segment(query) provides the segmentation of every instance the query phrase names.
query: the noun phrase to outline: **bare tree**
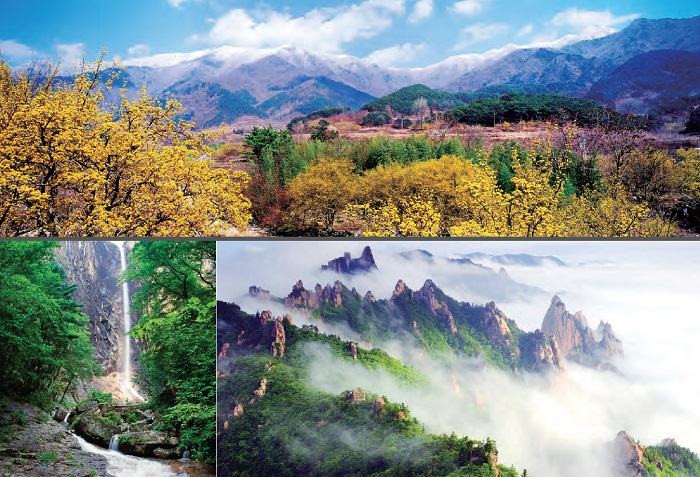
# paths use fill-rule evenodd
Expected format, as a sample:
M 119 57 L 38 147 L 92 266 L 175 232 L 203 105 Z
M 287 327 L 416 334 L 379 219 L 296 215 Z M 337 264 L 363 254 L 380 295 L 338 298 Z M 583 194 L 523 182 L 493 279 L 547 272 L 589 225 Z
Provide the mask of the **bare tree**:
M 427 100 L 423 97 L 419 97 L 414 101 L 412 109 L 414 113 L 420 118 L 421 130 L 423 130 L 423 122 L 425 117 L 429 114 L 430 110 Z
M 440 145 L 445 139 L 446 135 L 450 132 L 457 122 L 453 114 L 449 111 L 437 111 L 434 113 L 433 126 L 431 130 L 431 135 L 439 139 Z

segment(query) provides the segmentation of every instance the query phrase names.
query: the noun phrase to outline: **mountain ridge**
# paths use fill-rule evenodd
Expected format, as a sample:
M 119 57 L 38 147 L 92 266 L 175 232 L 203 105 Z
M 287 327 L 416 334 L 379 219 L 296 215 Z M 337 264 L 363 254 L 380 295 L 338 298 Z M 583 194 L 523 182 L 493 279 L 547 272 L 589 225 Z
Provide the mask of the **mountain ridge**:
M 337 106 L 358 108 L 372 100 L 413 84 L 424 84 L 431 88 L 455 92 L 471 92 L 477 89 L 505 84 L 528 85 L 536 84 L 552 92 L 565 92 L 583 97 L 587 95 L 594 84 L 606 80 L 614 70 L 636 56 L 658 50 L 670 50 L 700 53 L 700 16 L 682 19 L 636 20 L 623 30 L 597 39 L 584 40 L 558 47 L 506 47 L 480 55 L 457 55 L 423 68 L 397 68 L 383 67 L 367 60 L 346 55 L 335 56 L 317 53 L 290 46 L 257 50 L 227 46 L 186 53 L 161 54 L 150 57 L 125 61 L 125 70 L 134 86 L 129 88 L 132 95 L 145 83 L 152 95 L 159 97 L 174 95 L 190 110 L 188 118 L 194 119 L 199 126 L 210 126 L 222 121 L 232 122 L 252 112 L 263 122 L 268 121 L 281 126 L 293 117 L 305 114 L 314 109 Z M 226 101 L 212 104 L 207 96 L 196 95 L 194 90 L 213 88 L 226 97 L 234 93 L 249 99 L 238 105 L 238 110 Z M 655 99 L 642 96 L 642 100 L 634 106 L 635 112 L 647 112 Z M 629 93 L 626 89 L 608 100 L 612 105 Z M 303 78 L 318 78 L 302 82 Z

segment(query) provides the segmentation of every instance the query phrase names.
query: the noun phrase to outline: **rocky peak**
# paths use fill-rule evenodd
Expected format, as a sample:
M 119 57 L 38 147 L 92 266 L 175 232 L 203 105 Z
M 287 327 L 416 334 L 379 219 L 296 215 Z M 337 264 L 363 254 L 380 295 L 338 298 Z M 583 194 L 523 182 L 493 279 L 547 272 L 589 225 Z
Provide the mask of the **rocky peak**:
M 357 361 L 358 357 L 357 352 L 357 347 L 356 343 L 352 342 L 350 342 L 349 349 L 353 360 Z
M 366 273 L 378 268 L 375 261 L 370 247 L 366 246 L 359 258 L 352 258 L 350 252 L 345 252 L 343 256 L 329 261 L 327 265 L 322 265 L 321 269 L 334 271 L 334 272 L 343 274 Z
M 395 286 L 395 287 L 392 298 L 399 295 L 403 294 L 406 288 L 405 282 L 404 282 L 400 278 Z
M 617 435 L 613 442 L 613 447 L 614 451 L 625 467 L 625 475 L 640 476 L 644 475 L 644 468 L 643 463 L 645 459 L 643 455 L 645 448 L 637 443 L 624 431 L 620 431 Z
M 260 323 L 263 327 L 267 325 L 267 323 L 273 319 L 271 311 L 267 310 L 264 310 L 264 311 L 256 313 L 256 317 Z
M 249 289 L 249 295 L 253 297 L 265 300 L 271 300 L 272 296 L 270 292 L 269 291 L 256 286 L 250 286 Z
M 600 358 L 609 358 L 613 356 L 622 355 L 622 343 L 615 337 L 609 324 L 602 322 L 596 331 L 597 335 L 601 337 L 600 341 L 596 341 L 593 330 L 589 326 L 583 313 L 579 311 L 572 315 L 559 297 L 555 295 L 552 299 L 550 306 L 545 315 L 542 326 L 542 331 L 555 337 L 560 347 L 561 352 L 564 357 L 580 363 L 604 369 Z
M 305 289 L 302 280 L 299 280 L 293 285 L 291 293 L 284 299 L 285 306 L 288 308 L 317 309 L 319 306 L 316 297 L 318 293 L 318 287 L 321 285 L 317 285 L 316 294 L 310 292 Z
M 429 279 L 425 281 L 425 282 L 422 288 L 416 292 L 414 292 L 414 297 L 419 299 L 424 306 L 435 316 L 441 317 L 447 324 L 452 334 L 456 333 L 457 329 L 455 323 L 454 318 L 446 302 L 439 302 L 435 296 L 435 284 Z
M 603 352 L 605 356 L 623 356 L 624 353 L 621 341 L 614 335 L 611 325 L 603 321 L 601 321 L 598 326 L 595 333 L 596 336 L 600 336 L 599 349 Z
M 477 326 L 485 333 L 490 342 L 497 346 L 506 347 L 511 345 L 511 331 L 507 322 L 507 318 L 503 312 L 497 308 L 496 304 L 493 301 L 486 304 L 484 308 L 484 313 L 481 315 Z
M 376 302 L 376 299 L 370 290 L 368 290 L 364 297 L 364 300 L 367 300 L 373 303 Z

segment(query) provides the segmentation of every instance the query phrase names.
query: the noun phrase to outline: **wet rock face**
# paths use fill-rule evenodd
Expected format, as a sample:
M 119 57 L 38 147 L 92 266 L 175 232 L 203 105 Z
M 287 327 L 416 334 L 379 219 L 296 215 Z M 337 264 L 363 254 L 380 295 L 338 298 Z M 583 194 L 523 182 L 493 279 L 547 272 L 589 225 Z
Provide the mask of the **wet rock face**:
M 179 439 L 166 433 L 152 430 L 147 431 L 122 433 L 119 437 L 119 448 L 123 453 L 143 457 L 159 457 L 158 453 L 165 458 L 177 458 L 182 454 L 177 450 L 180 445 Z
M 600 369 L 614 369 L 613 364 L 603 362 L 613 357 L 623 355 L 622 342 L 612 333 L 612 327 L 607 323 L 601 322 L 595 332 L 590 328 L 584 315 L 579 311 L 573 314 L 567 311 L 566 306 L 558 296 L 554 296 L 542 323 L 542 331 L 555 337 L 559 345 L 562 354 L 565 358 Z
M 77 434 L 94 444 L 104 447 L 108 447 L 112 436 L 128 433 L 141 433 L 151 431 L 155 423 L 154 415 L 149 411 L 143 411 L 134 406 L 116 406 L 89 401 L 80 404 L 74 408 L 68 420 Z M 133 453 L 133 455 L 152 455 L 152 453 L 148 454 Z M 121 452 L 130 453 L 125 450 L 120 447 Z
M 122 287 L 117 283 L 121 270 L 121 262 L 119 248 L 113 243 L 102 241 L 66 241 L 56 251 L 57 260 L 65 270 L 69 281 L 78 285 L 73 298 L 78 302 L 84 304 L 82 311 L 90 318 L 89 325 L 91 332 L 91 343 L 95 351 L 95 358 L 106 374 L 120 370 L 123 366 L 122 359 L 123 339 L 122 332 L 123 328 Z
M 327 265 L 322 265 L 321 270 L 330 270 L 342 274 L 347 274 L 364 273 L 369 272 L 378 268 L 375 261 L 370 247 L 366 246 L 359 258 L 352 258 L 350 252 L 345 252 L 343 256 L 329 261 Z

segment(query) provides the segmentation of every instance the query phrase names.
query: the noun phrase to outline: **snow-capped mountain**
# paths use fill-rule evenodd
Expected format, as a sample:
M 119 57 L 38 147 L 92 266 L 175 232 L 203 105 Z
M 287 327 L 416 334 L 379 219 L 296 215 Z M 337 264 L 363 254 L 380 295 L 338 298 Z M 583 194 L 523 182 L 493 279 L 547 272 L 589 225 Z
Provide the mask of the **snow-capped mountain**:
M 243 116 L 253 116 L 266 123 L 283 124 L 292 117 L 326 107 L 345 106 L 356 109 L 374 98 L 411 84 L 421 83 L 433 88 L 455 91 L 473 91 L 483 87 L 501 84 L 537 84 L 545 86 L 551 91 L 586 96 L 596 83 L 605 83 L 613 72 L 619 78 L 621 66 L 640 55 L 663 50 L 672 58 L 678 57 L 677 51 L 700 53 L 700 16 L 686 19 L 636 20 L 622 31 L 599 38 L 571 43 L 564 41 L 555 47 L 525 48 L 512 45 L 480 55 L 458 55 L 424 68 L 389 68 L 347 55 L 334 56 L 316 53 L 294 47 L 255 49 L 226 46 L 187 53 L 172 53 L 125 61 L 128 88 L 136 89 L 145 83 L 150 94 L 157 96 L 176 96 L 187 108 L 189 117 L 202 127 L 233 121 Z M 630 92 L 607 88 L 616 94 L 598 97 L 613 105 Z M 698 88 L 688 87 L 682 91 L 700 90 L 700 78 L 685 79 L 699 83 Z M 649 103 L 639 103 L 638 107 L 643 109 Z

